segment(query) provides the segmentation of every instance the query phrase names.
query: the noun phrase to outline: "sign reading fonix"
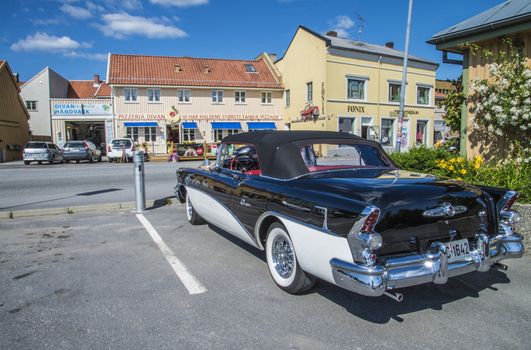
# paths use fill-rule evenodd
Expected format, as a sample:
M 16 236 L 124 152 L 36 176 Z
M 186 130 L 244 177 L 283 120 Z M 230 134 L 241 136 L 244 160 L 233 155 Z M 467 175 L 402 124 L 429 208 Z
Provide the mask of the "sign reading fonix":
M 71 104 L 55 103 L 53 106 L 53 114 L 57 116 L 84 116 L 107 115 L 111 115 L 112 113 L 110 104 Z

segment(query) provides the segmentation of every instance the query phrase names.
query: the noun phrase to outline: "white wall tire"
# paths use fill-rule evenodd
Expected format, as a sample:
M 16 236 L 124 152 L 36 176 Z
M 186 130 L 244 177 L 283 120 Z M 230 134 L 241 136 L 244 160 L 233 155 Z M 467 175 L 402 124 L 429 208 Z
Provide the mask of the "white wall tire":
M 192 203 L 188 194 L 186 194 L 185 202 L 186 208 L 185 208 L 187 220 L 188 220 L 190 224 L 195 225 L 197 225 L 205 223 L 204 219 L 201 218 L 197 213 L 193 207 Z
M 273 223 L 269 228 L 266 240 L 266 254 L 267 264 L 271 275 L 278 287 L 291 294 L 297 294 L 308 290 L 314 286 L 315 278 L 306 274 L 300 267 L 297 260 L 294 246 L 288 233 L 284 226 L 279 223 Z

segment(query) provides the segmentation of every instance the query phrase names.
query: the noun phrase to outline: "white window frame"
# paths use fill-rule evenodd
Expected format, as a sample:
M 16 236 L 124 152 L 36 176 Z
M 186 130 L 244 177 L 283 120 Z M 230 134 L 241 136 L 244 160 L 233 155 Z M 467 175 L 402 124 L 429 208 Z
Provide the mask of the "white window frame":
M 178 102 L 181 103 L 190 103 L 191 97 L 191 91 L 188 89 L 179 89 L 177 93 Z
M 157 88 L 148 88 L 147 91 L 148 99 L 148 103 L 160 103 L 160 100 L 161 90 Z
M 401 84 L 400 82 L 392 81 L 388 81 L 387 88 L 387 99 L 388 103 L 395 104 L 400 104 L 400 93 L 399 96 L 399 100 L 397 101 L 392 101 L 391 98 L 391 93 L 390 89 L 391 85 L 397 85 L 401 90 Z M 406 96 L 407 95 L 404 95 L 404 100 Z M 406 86 L 406 92 L 407 90 L 407 84 Z
M 157 128 L 156 126 L 154 127 L 144 127 L 144 141 L 147 142 L 157 142 Z
M 313 81 L 309 81 L 311 82 L 306 82 L 306 102 L 313 102 Z M 310 94 L 310 90 L 311 92 L 311 97 Z
M 195 137 L 195 129 L 182 129 L 182 140 L 180 140 L 184 143 L 185 142 L 194 142 L 196 138 Z
M 285 107 L 288 108 L 290 107 L 291 98 L 290 89 L 286 89 L 288 90 L 285 90 Z
M 34 100 L 26 100 L 25 103 L 27 111 L 32 112 L 37 112 L 38 110 L 38 101 Z M 28 103 L 30 104 L 34 104 L 34 108 L 32 108 L 28 107 Z
M 420 106 L 432 106 L 432 96 L 433 86 L 424 84 L 417 84 L 416 95 L 416 104 Z M 419 98 L 418 93 L 420 88 L 428 89 L 428 102 L 427 104 L 423 104 L 419 103 Z
M 347 75 L 346 78 L 346 99 L 349 101 L 367 101 L 368 97 L 367 95 L 368 93 L 368 82 L 369 78 L 368 77 L 364 77 Z M 361 99 L 350 98 L 349 93 L 349 80 L 353 80 L 362 81 L 364 82 L 363 93 L 364 97 L 365 98 Z
M 379 137 L 379 141 L 382 145 L 383 146 L 388 147 L 392 147 L 395 145 L 396 139 L 395 141 L 396 136 L 397 120 L 397 118 L 387 117 L 382 117 L 380 118 Z M 382 135 L 383 120 L 391 120 L 392 122 L 392 128 L 391 133 L 392 137 L 389 144 L 383 144 L 382 141 L 383 133 Z
M 239 91 L 235 91 L 234 96 L 236 105 L 237 104 L 246 104 L 246 91 L 245 91 L 237 90 Z
M 415 127 L 415 145 L 418 146 L 416 136 L 417 132 L 417 128 L 418 122 L 425 122 L 425 128 L 424 139 L 424 143 L 423 143 L 419 145 L 423 145 L 427 147 L 430 142 L 430 136 L 429 129 L 430 119 L 419 118 L 416 120 Z
M 139 127 L 126 127 L 126 137 L 132 139 L 133 141 L 134 142 L 138 142 L 139 138 Z
M 212 90 L 211 93 L 211 100 L 213 104 L 222 104 L 223 102 L 224 94 L 223 90 Z
M 124 88 L 124 101 L 127 103 L 138 103 L 138 89 L 136 88 Z
M 270 91 L 262 91 L 261 94 L 261 104 L 265 104 L 269 105 L 272 104 L 272 92 Z

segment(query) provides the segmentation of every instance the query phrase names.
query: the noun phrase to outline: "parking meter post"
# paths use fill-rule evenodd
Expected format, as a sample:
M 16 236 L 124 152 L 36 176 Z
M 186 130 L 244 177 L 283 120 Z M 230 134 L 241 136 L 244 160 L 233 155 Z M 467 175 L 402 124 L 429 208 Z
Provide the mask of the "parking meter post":
M 144 151 L 135 151 L 133 158 L 134 168 L 135 188 L 135 192 L 136 212 L 138 213 L 142 212 L 146 210 L 145 191 L 144 165 Z

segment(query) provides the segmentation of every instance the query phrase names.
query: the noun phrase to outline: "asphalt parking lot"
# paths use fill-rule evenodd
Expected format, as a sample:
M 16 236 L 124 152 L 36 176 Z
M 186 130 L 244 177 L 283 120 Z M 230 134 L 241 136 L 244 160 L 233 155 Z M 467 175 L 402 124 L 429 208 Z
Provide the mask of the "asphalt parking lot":
M 0 220 L 0 349 L 51 348 L 55 349 L 144 348 L 184 349 L 224 348 L 267 349 L 275 348 L 292 349 L 442 349 L 485 348 L 528 349 L 531 338 L 530 258 L 508 261 L 508 272 L 493 270 L 483 274 L 475 273 L 452 279 L 444 286 L 426 285 L 402 290 L 405 299 L 401 304 L 385 297 L 375 299 L 360 296 L 323 282 L 318 283 L 315 289 L 303 295 L 291 296 L 276 287 L 269 275 L 263 254 L 212 226 L 191 226 L 186 222 L 183 205 L 176 204 L 145 212 L 144 216 L 162 240 L 157 242 L 134 213 L 122 211 L 86 213 L 5 220 Z M 189 285 L 202 286 L 196 294 L 189 294 Z

